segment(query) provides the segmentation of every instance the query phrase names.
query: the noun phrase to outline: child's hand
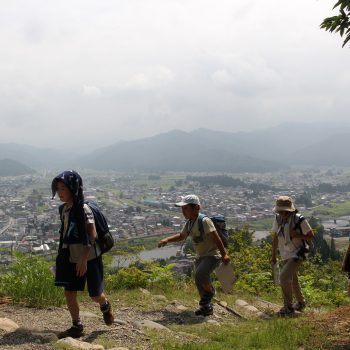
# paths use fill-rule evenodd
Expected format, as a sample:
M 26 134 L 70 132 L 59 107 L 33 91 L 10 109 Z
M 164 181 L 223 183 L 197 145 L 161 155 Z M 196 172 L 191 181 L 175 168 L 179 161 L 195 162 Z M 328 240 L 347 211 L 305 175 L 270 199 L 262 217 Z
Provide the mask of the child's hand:
M 78 262 L 76 264 L 76 275 L 80 277 L 85 275 L 85 274 L 87 271 L 87 259 L 83 258 L 79 258 Z
M 158 243 L 158 248 L 163 247 L 166 245 L 167 245 L 168 241 L 168 239 L 166 238 L 162 240 Z

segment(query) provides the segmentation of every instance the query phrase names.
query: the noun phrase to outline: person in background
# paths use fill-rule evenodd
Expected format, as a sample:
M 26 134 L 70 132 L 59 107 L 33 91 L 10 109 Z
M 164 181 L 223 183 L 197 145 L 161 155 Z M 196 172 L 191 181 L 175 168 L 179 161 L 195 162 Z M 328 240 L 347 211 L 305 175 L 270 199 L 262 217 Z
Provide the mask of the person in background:
M 72 319 L 72 327 L 59 334 L 59 338 L 70 337 L 77 338 L 83 335 L 84 328 L 79 315 L 79 306 L 77 298 L 77 291 L 83 291 L 87 280 L 89 295 L 94 302 L 98 303 L 103 316 L 104 322 L 108 325 L 113 324 L 114 320 L 111 306 L 104 292 L 103 273 L 103 264 L 100 249 L 96 240 L 97 236 L 93 213 L 87 204 L 84 204 L 83 185 L 81 176 L 75 171 L 64 171 L 54 178 L 51 185 L 53 199 L 56 194 L 64 204 L 60 206 L 60 214 L 61 224 L 59 250 L 56 262 L 56 277 L 55 282 L 56 286 L 63 286 L 67 306 Z
M 348 283 L 347 287 L 348 291 L 348 295 L 350 298 L 350 242 L 346 253 L 343 260 L 342 266 L 342 270 L 348 273 Z M 349 243 L 350 241 L 350 234 L 349 236 Z
M 282 316 L 287 316 L 293 314 L 296 310 L 301 311 L 306 307 L 305 300 L 298 279 L 298 271 L 303 261 L 306 257 L 308 251 L 306 241 L 311 240 L 314 236 L 312 229 L 306 219 L 297 212 L 291 198 L 287 196 L 280 196 L 276 201 L 275 207 L 273 209 L 276 215 L 272 228 L 273 237 L 272 248 L 272 264 L 276 264 L 277 260 L 277 250 L 283 261 L 283 267 L 280 273 L 280 282 L 282 290 L 284 305 L 278 313 Z M 297 302 L 293 304 L 293 293 Z
M 159 242 L 158 247 L 162 247 L 166 245 L 170 242 L 175 242 L 185 240 L 189 235 L 192 238 L 194 249 L 197 255 L 195 263 L 195 282 L 200 296 L 199 307 L 195 312 L 196 315 L 208 316 L 213 314 L 213 306 L 211 302 L 215 294 L 215 290 L 211 282 L 210 275 L 219 264 L 221 259 L 224 264 L 229 264 L 230 259 L 226 252 L 221 239 L 217 232 L 213 223 L 206 215 L 202 220 L 204 233 L 201 233 L 198 222 L 200 211 L 200 200 L 196 195 L 192 194 L 182 197 L 181 201 L 174 205 L 181 208 L 184 216 L 187 221 L 183 228 L 182 232 L 166 238 Z

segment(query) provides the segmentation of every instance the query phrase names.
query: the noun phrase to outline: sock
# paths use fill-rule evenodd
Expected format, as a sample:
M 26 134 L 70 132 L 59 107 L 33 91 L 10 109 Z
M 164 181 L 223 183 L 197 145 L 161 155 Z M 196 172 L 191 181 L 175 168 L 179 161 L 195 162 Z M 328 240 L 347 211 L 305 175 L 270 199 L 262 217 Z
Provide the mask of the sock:
M 80 318 L 76 320 L 74 320 L 72 321 L 73 325 L 73 326 L 78 327 L 82 327 L 83 326 L 81 321 Z

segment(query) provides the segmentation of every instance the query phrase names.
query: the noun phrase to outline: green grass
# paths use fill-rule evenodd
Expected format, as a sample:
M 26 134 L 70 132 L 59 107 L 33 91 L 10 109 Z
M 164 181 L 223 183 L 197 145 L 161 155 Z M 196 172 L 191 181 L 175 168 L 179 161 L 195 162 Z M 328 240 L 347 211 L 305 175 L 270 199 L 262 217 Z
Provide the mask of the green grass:
M 310 212 L 310 215 L 318 216 L 337 217 L 341 216 L 350 215 L 350 201 L 345 201 L 343 202 L 335 202 L 331 203 L 331 207 L 324 207 L 326 206 L 319 207 L 315 209 Z M 309 212 L 307 212 L 307 215 L 309 215 Z
M 308 339 L 311 335 L 312 330 L 305 320 L 297 319 L 273 319 L 269 321 L 253 321 L 241 322 L 237 324 L 216 326 L 205 323 L 191 326 L 187 325 L 185 329 L 181 326 L 170 327 L 175 332 L 185 332 L 193 334 L 201 338 L 194 341 L 190 339 L 183 339 L 174 343 L 174 336 L 170 335 L 164 339 L 151 335 L 152 345 L 152 349 L 197 350 L 220 350 L 243 349 L 280 349 L 291 350 L 298 349 L 302 344 L 306 344 Z
M 2 295 L 11 297 L 14 302 L 24 302 L 26 305 L 35 307 L 58 306 L 62 305 L 64 302 L 64 297 L 61 288 L 54 287 L 54 277 L 49 269 L 50 264 L 40 257 L 26 256 L 16 254 L 16 261 L 10 266 L 10 270 L 0 276 L 0 294 Z
M 268 218 L 252 221 L 250 221 L 246 223 L 249 227 L 250 229 L 259 230 L 271 230 L 272 225 L 273 221 L 273 216 L 272 218 Z

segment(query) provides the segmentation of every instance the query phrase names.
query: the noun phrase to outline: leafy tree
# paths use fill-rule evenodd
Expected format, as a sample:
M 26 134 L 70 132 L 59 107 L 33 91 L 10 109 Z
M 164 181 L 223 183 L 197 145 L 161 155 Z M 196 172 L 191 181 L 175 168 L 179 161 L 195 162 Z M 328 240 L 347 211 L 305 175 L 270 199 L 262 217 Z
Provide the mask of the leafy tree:
M 229 230 L 229 247 L 228 249 L 237 278 L 236 288 L 260 295 L 263 292 L 270 292 L 274 289 L 271 276 L 271 245 L 265 242 L 260 245 L 254 245 L 252 240 L 253 232 L 246 226 L 239 230 Z
M 340 254 L 338 250 L 336 249 L 335 244 L 334 238 L 332 236 L 331 240 L 330 251 L 330 258 L 333 260 L 339 260 L 340 258 Z
M 338 0 L 332 9 L 339 7 L 339 14 L 335 16 L 325 18 L 321 24 L 320 27 L 325 30 L 331 32 L 338 32 L 342 38 L 345 34 L 345 38 L 342 47 L 344 47 L 350 39 L 350 0 Z
M 296 204 L 298 205 L 302 204 L 306 207 L 308 208 L 312 206 L 312 198 L 310 193 L 309 192 L 305 192 L 301 194 L 297 196 L 296 197 Z

